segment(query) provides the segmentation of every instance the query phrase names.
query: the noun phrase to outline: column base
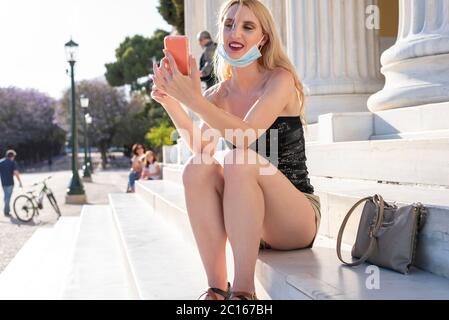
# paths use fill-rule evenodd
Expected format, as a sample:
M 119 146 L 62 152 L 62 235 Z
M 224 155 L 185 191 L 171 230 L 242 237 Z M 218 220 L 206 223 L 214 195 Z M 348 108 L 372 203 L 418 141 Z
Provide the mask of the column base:
M 87 204 L 87 199 L 86 195 L 66 195 L 65 202 L 67 204 L 71 204 L 78 205 Z
M 389 64 L 382 68 L 382 72 L 385 76 L 387 80 L 384 89 L 373 95 L 369 98 L 368 103 L 369 110 L 373 112 L 437 103 L 449 101 L 449 78 L 447 72 L 449 68 L 449 54 L 442 54 L 430 56 L 419 57 Z

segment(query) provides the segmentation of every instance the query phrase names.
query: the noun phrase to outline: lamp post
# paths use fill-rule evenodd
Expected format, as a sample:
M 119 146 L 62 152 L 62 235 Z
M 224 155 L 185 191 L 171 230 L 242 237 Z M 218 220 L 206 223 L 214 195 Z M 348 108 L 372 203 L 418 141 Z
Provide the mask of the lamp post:
M 89 167 L 88 162 L 87 145 L 88 147 L 87 138 L 87 123 L 86 121 L 87 109 L 89 105 L 89 99 L 83 95 L 82 95 L 80 99 L 80 103 L 83 110 L 83 114 L 84 122 L 83 120 L 84 132 L 84 156 L 83 177 L 83 181 L 93 182 L 92 181 L 91 173 Z
M 78 48 L 78 44 L 71 40 L 65 44 L 66 57 L 68 62 L 70 65 L 71 87 L 71 115 L 72 147 L 72 176 L 67 190 L 66 199 L 66 204 L 81 204 L 86 203 L 86 198 L 84 188 L 78 173 L 78 149 L 77 130 L 76 119 L 75 96 L 74 66 L 76 62 Z
M 88 138 L 89 130 L 88 132 L 89 127 L 92 123 L 93 120 L 89 113 L 85 115 L 86 127 L 86 135 L 88 154 L 88 164 L 90 172 L 93 173 L 93 169 L 91 155 L 91 151 Z

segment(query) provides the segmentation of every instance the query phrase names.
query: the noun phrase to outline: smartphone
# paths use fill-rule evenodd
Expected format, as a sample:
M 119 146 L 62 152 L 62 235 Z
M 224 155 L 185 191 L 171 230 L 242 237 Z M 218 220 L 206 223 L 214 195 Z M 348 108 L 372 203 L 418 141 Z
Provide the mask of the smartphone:
M 190 75 L 189 50 L 189 41 L 187 36 L 171 36 L 173 35 L 164 37 L 164 48 L 171 53 L 177 65 L 179 71 L 184 75 Z

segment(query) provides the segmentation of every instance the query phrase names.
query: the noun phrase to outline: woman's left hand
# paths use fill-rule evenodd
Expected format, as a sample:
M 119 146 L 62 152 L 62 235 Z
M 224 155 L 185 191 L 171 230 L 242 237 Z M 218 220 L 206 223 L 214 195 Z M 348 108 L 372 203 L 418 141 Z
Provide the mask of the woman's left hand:
M 186 76 L 180 72 L 172 55 L 168 51 L 164 50 L 165 56 L 161 61 L 160 68 L 156 65 L 153 66 L 154 70 L 154 76 L 153 78 L 155 86 L 184 105 L 189 106 L 189 102 L 191 102 L 193 97 L 198 95 L 202 96 L 200 74 L 195 59 L 191 56 L 189 56 L 190 71 L 190 75 Z

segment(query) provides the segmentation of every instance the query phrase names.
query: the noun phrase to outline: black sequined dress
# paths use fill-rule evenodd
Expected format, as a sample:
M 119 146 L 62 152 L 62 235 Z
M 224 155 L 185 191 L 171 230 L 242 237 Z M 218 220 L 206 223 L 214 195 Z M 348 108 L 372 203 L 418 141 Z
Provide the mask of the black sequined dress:
M 292 183 L 297 189 L 304 193 L 313 194 L 315 189 L 311 185 L 306 164 L 305 142 L 303 126 L 299 116 L 282 116 L 277 118 L 270 128 L 256 141 L 249 147 L 263 156 L 280 170 Z M 277 150 L 271 150 L 271 146 L 277 146 Z M 229 143 L 228 144 L 234 148 L 236 147 Z

